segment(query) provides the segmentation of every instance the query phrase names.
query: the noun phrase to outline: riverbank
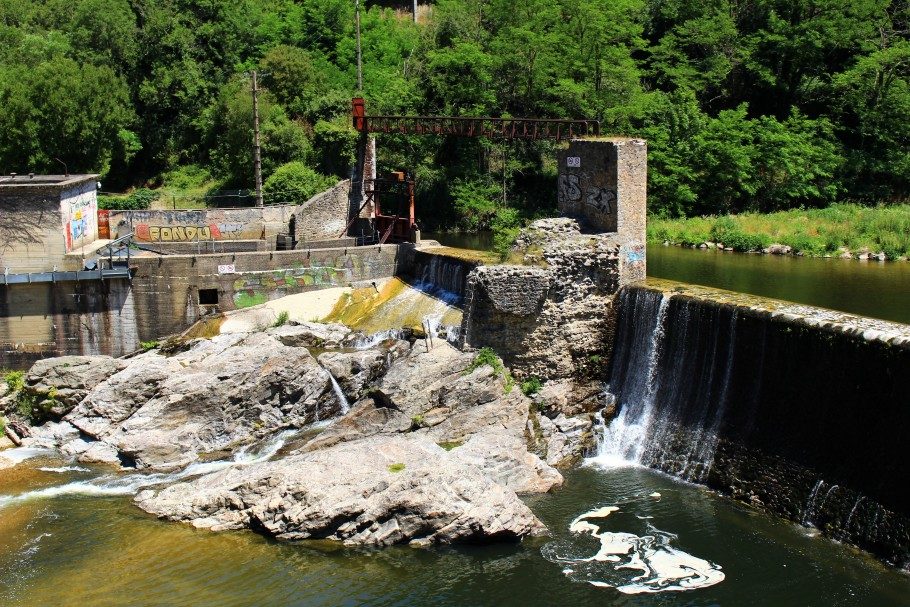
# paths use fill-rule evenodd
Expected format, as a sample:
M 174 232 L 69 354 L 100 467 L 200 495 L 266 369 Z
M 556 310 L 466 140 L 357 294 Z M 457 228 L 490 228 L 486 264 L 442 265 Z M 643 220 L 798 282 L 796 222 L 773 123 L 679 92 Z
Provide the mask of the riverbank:
M 782 211 L 768 214 L 748 213 L 737 215 L 714 216 L 673 219 L 649 218 L 647 232 L 648 242 L 708 249 L 719 248 L 737 251 L 824 257 L 837 257 L 861 259 L 904 260 L 910 258 L 910 204 L 872 207 L 843 203 L 820 209 Z

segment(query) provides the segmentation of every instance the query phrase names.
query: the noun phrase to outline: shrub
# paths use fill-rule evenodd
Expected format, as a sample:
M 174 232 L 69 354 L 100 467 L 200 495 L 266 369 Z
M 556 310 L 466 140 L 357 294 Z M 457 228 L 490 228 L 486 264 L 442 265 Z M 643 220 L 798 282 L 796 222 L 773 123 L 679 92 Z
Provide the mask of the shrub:
M 717 218 L 711 228 L 711 237 L 714 242 L 719 242 L 723 243 L 727 246 L 728 241 L 731 235 L 739 233 L 739 229 L 734 219 L 729 216 L 724 216 Z
M 144 351 L 148 351 L 159 347 L 160 342 L 156 340 L 151 340 L 153 341 L 148 341 L 140 342 L 141 347 Z
M 463 445 L 463 442 L 459 441 L 444 441 L 436 444 L 447 451 L 454 449 Z
M 23 389 L 25 373 L 24 371 L 8 371 L 4 374 L 3 379 L 12 392 L 17 392 Z
M 277 317 L 275 321 L 273 322 L 272 327 L 279 327 L 284 325 L 288 323 L 289 319 L 289 312 L 285 310 L 280 312 Z
M 404 470 L 405 468 L 405 464 L 401 463 L 393 463 L 388 466 L 388 470 L 393 473 L 397 473 Z
M 411 426 L 415 429 L 419 428 L 424 427 L 425 423 L 425 417 L 421 414 L 417 414 L 411 417 Z
M 500 359 L 492 349 L 488 347 L 482 347 L 479 351 L 465 372 L 469 373 L 484 365 L 488 365 L 493 368 L 494 372 L 498 375 L 502 374 L 504 370 L 504 367 Z
M 531 396 L 539 392 L 542 387 L 542 383 L 540 379 L 536 376 L 532 376 L 521 384 L 521 389 L 523 393 L 527 396 Z
M 270 203 L 276 203 L 292 201 L 303 203 L 313 196 L 335 185 L 336 179 L 323 175 L 301 162 L 293 161 L 281 166 L 268 178 L 263 186 L 265 200 Z

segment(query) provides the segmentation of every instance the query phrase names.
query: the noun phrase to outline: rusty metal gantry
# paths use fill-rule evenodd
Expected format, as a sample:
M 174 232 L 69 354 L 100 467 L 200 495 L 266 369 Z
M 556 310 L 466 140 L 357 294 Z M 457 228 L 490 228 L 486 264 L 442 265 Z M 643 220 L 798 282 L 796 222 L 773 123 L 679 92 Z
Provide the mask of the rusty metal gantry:
M 421 135 L 447 135 L 456 136 L 538 140 L 547 139 L 563 140 L 583 136 L 598 136 L 600 131 L 600 122 L 595 120 L 520 118 L 465 117 L 445 116 L 366 116 L 364 98 L 353 98 L 352 103 L 353 128 L 362 133 L 379 133 Z

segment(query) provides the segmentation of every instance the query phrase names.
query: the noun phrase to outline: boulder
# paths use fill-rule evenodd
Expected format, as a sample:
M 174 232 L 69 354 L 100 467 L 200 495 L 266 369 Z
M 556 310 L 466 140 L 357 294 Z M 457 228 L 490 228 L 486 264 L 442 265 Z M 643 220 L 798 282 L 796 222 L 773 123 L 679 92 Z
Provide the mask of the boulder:
M 49 410 L 50 415 L 61 417 L 77 406 L 90 390 L 109 377 L 128 366 L 128 361 L 107 356 L 62 356 L 62 357 L 42 359 L 35 362 L 26 375 L 24 390 L 28 393 L 41 399 L 47 399 L 53 402 Z
M 394 347 L 386 348 L 376 348 L 351 352 L 332 351 L 323 353 L 318 356 L 319 363 L 334 376 L 346 397 L 353 403 L 364 396 L 368 388 L 386 372 L 394 360 L 408 351 L 410 345 L 406 342 L 392 342 Z
M 407 543 L 416 546 L 497 540 L 515 540 L 545 531 L 545 527 L 513 493 L 427 439 L 415 435 L 373 437 L 273 461 L 220 471 L 157 491 L 143 491 L 134 500 L 140 508 L 170 520 L 191 522 L 195 527 L 222 530 L 249 527 L 280 540 L 292 541 L 313 538 L 336 540 L 349 545 L 382 546 Z
M 305 322 L 298 324 L 290 324 L 271 329 L 267 332 L 273 336 L 284 345 L 294 347 L 319 348 L 338 348 L 352 335 L 352 331 L 344 325 L 332 323 Z
M 287 346 L 270 334 L 256 333 L 219 335 L 210 340 L 198 340 L 186 351 L 169 358 L 152 351 L 133 358 L 128 366 L 94 388 L 66 419 L 79 430 L 116 448 L 122 461 L 131 461 L 140 469 L 170 470 L 182 467 L 198 458 L 199 454 L 220 451 L 252 442 L 285 427 L 299 427 L 337 415 L 341 409 L 327 373 L 306 349 Z

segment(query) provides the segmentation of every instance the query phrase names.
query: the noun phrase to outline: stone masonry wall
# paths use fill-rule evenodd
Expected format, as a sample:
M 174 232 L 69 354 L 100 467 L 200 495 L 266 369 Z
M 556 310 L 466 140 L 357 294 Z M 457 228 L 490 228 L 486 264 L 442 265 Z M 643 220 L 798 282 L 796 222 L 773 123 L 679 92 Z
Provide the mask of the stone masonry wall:
M 557 153 L 558 171 L 558 206 L 561 213 L 579 219 L 586 230 L 598 233 L 613 232 L 620 246 L 620 272 L 623 284 L 645 279 L 647 147 L 643 140 L 624 138 L 573 139 L 567 149 Z
M 306 248 L 306 241 L 318 241 L 339 238 L 344 231 L 349 219 L 349 200 L 351 193 L 351 180 L 343 180 L 332 188 L 316 195 L 305 203 L 294 209 L 295 223 L 295 237 L 298 249 Z
M 620 245 L 607 235 L 583 234 L 576 219 L 561 218 L 536 221 L 515 244 L 530 265 L 482 266 L 469 274 L 462 328 L 463 345 L 476 348 L 487 346 L 493 348 L 518 377 L 536 376 L 548 380 L 575 378 L 599 379 L 607 367 L 612 333 L 612 296 L 619 287 Z

